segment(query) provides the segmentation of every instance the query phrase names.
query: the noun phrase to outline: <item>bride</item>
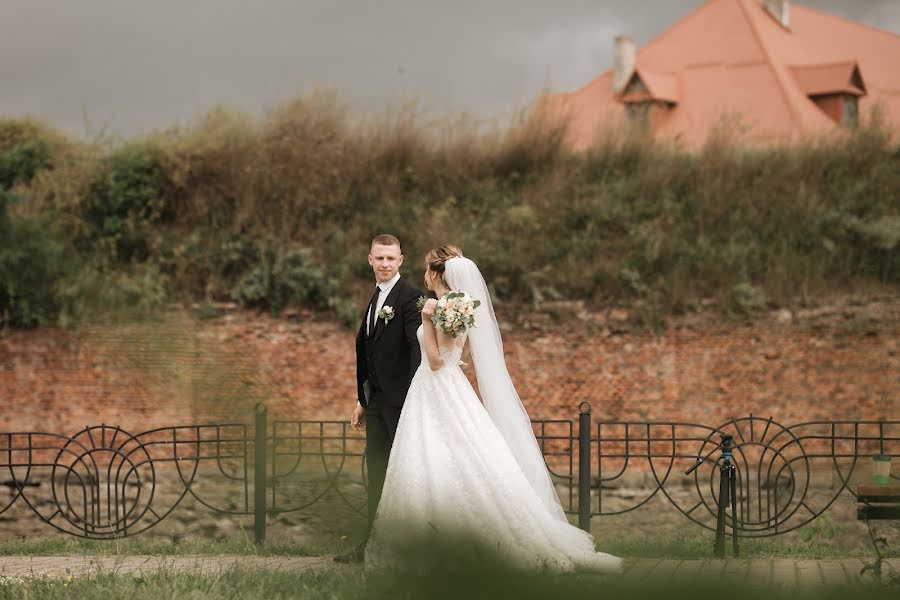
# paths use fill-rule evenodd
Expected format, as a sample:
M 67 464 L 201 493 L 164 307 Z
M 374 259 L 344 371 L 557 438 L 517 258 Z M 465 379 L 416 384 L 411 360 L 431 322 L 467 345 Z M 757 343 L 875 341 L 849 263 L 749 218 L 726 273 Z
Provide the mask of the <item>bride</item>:
M 402 551 L 411 540 L 444 536 L 448 539 L 460 536 L 498 551 L 501 556 L 516 566 L 563 572 L 578 570 L 620 571 L 622 559 L 595 551 L 592 537 L 568 522 L 550 478 L 527 415 L 511 381 L 503 357 L 502 342 L 486 284 L 477 266 L 452 245 L 433 249 L 426 257 L 425 285 L 439 297 L 449 291 L 464 291 L 482 302 L 475 312 L 476 326 L 455 338 L 445 335 L 432 321 L 437 300 L 429 299 L 422 309 L 422 323 L 417 332 L 423 359 L 411 382 L 394 440 L 383 491 L 365 553 L 367 568 L 403 567 L 407 560 Z M 460 366 L 460 356 L 468 340 L 483 406 Z

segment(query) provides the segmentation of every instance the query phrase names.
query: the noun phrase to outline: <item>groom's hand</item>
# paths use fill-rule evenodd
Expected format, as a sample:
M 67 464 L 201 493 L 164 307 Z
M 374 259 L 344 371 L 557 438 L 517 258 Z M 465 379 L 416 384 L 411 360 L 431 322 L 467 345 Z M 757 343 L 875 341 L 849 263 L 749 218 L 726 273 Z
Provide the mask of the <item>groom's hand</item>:
M 358 403 L 351 416 L 351 424 L 355 429 L 360 430 L 365 430 L 365 409 L 360 405 Z

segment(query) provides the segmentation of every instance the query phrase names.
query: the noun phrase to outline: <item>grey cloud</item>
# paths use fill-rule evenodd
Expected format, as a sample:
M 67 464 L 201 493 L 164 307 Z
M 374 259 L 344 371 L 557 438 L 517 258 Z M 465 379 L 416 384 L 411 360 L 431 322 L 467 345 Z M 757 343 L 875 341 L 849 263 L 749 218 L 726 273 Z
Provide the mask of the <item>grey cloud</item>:
M 127 136 L 195 117 L 220 103 L 257 113 L 302 91 L 322 86 L 336 87 L 356 110 L 376 111 L 404 99 L 418 98 L 431 115 L 465 110 L 479 117 L 507 116 L 534 98 L 546 86 L 556 90 L 576 89 L 610 66 L 612 36 L 628 32 L 642 45 L 699 4 L 701 0 L 511 0 L 459 1 L 237 0 L 0 0 L 0 114 L 10 116 L 33 115 L 77 134 L 85 134 L 85 113 L 95 127 L 108 121 L 112 131 Z M 900 28 L 900 3 L 895 0 L 804 0 L 804 4 L 895 32 Z

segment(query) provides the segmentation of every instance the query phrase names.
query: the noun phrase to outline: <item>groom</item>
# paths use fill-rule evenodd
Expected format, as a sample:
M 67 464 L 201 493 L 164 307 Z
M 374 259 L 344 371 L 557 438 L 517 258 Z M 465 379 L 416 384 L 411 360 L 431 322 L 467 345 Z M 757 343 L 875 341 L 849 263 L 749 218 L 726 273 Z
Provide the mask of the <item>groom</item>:
M 379 235 L 372 240 L 368 261 L 374 272 L 376 283 L 373 295 L 367 306 L 356 340 L 358 403 L 351 416 L 351 425 L 358 430 L 366 430 L 366 457 L 368 472 L 368 511 L 370 529 L 382 493 L 390 451 L 408 388 L 421 360 L 419 344 L 416 331 L 422 320 L 416 304 L 422 292 L 400 277 L 399 271 L 403 258 L 399 239 L 391 235 Z M 359 562 L 364 559 L 365 541 L 348 555 L 340 555 L 334 559 L 339 562 Z

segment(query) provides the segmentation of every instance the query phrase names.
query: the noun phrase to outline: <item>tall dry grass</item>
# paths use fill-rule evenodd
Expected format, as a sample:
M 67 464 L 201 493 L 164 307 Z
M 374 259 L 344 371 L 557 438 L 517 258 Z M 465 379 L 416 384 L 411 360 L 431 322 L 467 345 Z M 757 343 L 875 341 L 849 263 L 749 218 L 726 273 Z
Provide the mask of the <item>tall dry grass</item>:
M 0 297 L 0 320 L 16 324 L 76 318 L 95 307 L 143 299 L 147 303 L 229 300 L 275 310 L 294 303 L 333 312 L 349 322 L 355 318 L 358 290 L 370 277 L 364 259 L 369 239 L 386 231 L 403 239 L 408 273 L 418 280 L 420 258 L 431 245 L 454 241 L 479 262 L 500 301 L 531 302 L 573 297 L 598 306 L 632 304 L 649 324 L 659 324 L 666 316 L 713 302 L 726 314 L 748 316 L 773 306 L 816 303 L 839 293 L 862 289 L 896 290 L 900 279 L 900 150 L 877 117 L 857 132 L 780 146 L 748 147 L 722 128 L 699 150 L 611 131 L 589 151 L 573 155 L 563 146 L 563 128 L 547 125 L 536 112 L 524 112 L 510 127 L 487 127 L 464 116 L 425 122 L 414 105 L 401 107 L 369 119 L 351 113 L 336 94 L 319 91 L 287 102 L 258 119 L 220 107 L 193 123 L 118 143 L 74 141 L 34 121 L 0 120 L 0 165 L 9 230 L 40 222 L 48 244 L 60 245 L 63 267 L 36 319 L 13 318 L 16 293 Z M 15 287 L 16 269 L 7 266 L 0 286 Z M 13 252 L 0 241 L 0 257 Z

